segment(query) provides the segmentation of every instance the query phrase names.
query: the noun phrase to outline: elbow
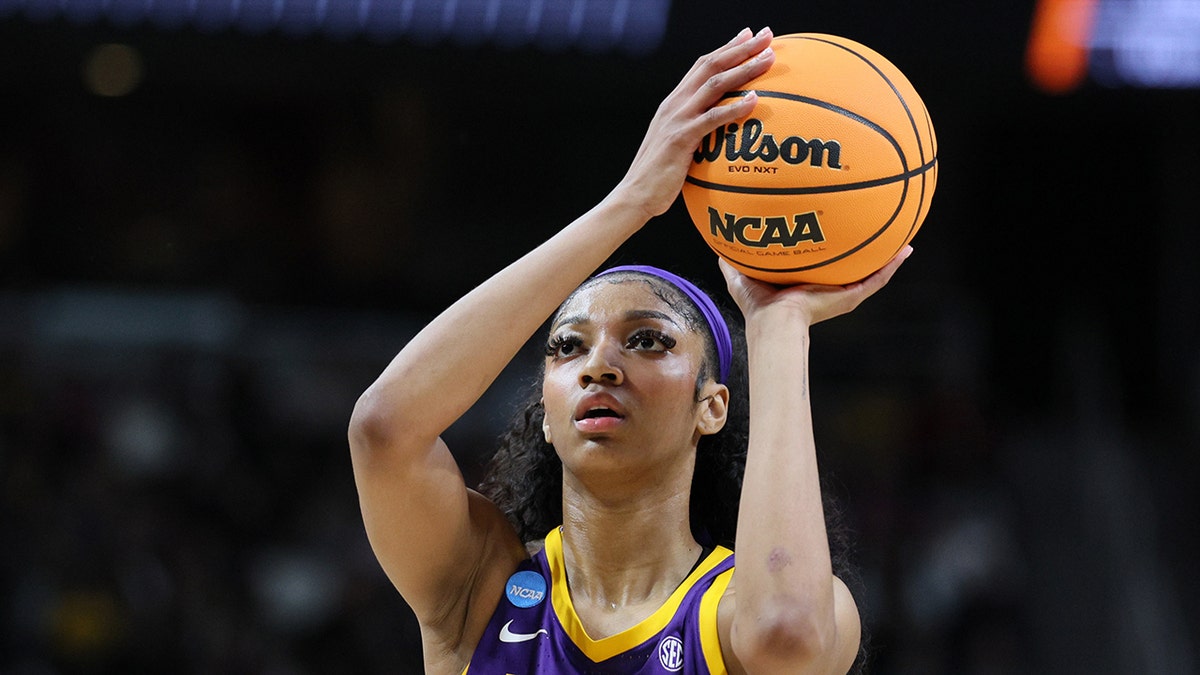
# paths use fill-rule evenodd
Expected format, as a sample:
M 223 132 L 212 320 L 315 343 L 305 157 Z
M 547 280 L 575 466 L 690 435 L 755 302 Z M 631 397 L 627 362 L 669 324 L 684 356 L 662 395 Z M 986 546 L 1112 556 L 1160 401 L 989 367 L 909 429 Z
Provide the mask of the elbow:
M 836 645 L 836 626 L 832 612 L 822 612 L 804 601 L 791 598 L 778 598 L 745 612 L 739 607 L 734 622 L 732 638 L 735 653 L 749 672 L 805 672 L 803 668 L 797 671 L 797 664 L 815 664 L 825 662 Z
M 397 435 L 397 431 L 402 425 L 394 408 L 380 399 L 372 387 L 367 389 L 357 400 L 350 418 L 348 434 L 351 451 L 355 455 L 375 452 L 392 446 Z

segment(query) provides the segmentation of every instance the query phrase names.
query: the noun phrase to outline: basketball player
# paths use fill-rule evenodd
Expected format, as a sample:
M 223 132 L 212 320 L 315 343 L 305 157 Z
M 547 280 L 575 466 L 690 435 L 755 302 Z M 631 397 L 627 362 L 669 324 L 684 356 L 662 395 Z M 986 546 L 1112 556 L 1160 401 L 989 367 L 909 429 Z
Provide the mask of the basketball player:
M 808 392 L 809 326 L 850 310 L 887 283 L 909 250 L 860 283 L 842 287 L 808 286 L 780 289 L 753 281 L 721 263 L 730 293 L 744 316 L 746 349 L 708 295 L 683 279 L 657 268 L 635 267 L 590 276 L 624 241 L 674 202 L 699 139 L 714 128 L 750 114 L 757 96 L 716 107 L 721 93 L 738 89 L 772 65 L 769 28 L 753 34 L 748 29 L 696 63 L 659 108 L 626 176 L 600 204 L 452 305 L 408 343 L 357 402 L 348 433 L 364 522 L 377 558 L 421 624 L 425 670 L 432 675 L 611 673 L 846 673 L 858 653 L 860 623 L 854 599 L 832 569 L 817 471 Z M 552 314 L 540 393 L 519 427 L 508 435 L 484 494 L 469 489 L 440 435 L 480 397 L 510 360 Z M 731 505 L 706 490 L 736 491 L 745 464 L 740 504 Z M 749 408 L 738 403 L 747 396 L 737 372 L 747 372 L 752 391 Z

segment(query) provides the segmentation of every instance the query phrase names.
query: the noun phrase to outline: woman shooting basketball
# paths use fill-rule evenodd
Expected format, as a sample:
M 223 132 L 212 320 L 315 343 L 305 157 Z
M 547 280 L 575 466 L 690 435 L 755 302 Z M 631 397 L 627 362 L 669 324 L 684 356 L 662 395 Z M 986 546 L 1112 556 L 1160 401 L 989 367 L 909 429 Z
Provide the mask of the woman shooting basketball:
M 770 31 L 747 31 L 697 62 L 659 109 L 627 174 L 603 202 L 451 306 L 408 343 L 359 401 L 350 424 L 350 446 L 366 529 L 379 561 L 420 622 L 426 671 L 431 674 L 638 673 L 844 673 L 859 650 L 860 624 L 853 597 L 832 571 L 816 464 L 807 381 L 809 326 L 848 311 L 884 285 L 902 262 L 903 254 L 878 273 L 852 286 L 776 288 L 755 282 L 722 265 L 730 292 L 745 317 L 747 352 L 708 297 L 689 283 L 655 268 L 620 269 L 588 278 L 622 243 L 676 199 L 693 151 L 703 134 L 750 113 L 757 98 L 751 93 L 732 105 L 714 106 L 723 91 L 736 90 L 771 66 Z M 524 344 L 552 314 L 540 395 L 520 427 L 508 436 L 484 495 L 468 489 L 440 435 L 477 400 Z M 744 481 L 732 536 L 733 507 L 724 508 L 718 496 L 691 492 L 722 480 L 712 466 L 734 467 L 724 483 L 737 485 L 744 452 Z M 748 409 L 737 401 L 747 393 L 735 380 L 743 368 L 754 391 Z M 741 451 L 711 442 L 724 433 Z M 749 442 L 737 433 L 748 415 Z M 736 569 L 731 554 L 721 541 L 736 544 Z

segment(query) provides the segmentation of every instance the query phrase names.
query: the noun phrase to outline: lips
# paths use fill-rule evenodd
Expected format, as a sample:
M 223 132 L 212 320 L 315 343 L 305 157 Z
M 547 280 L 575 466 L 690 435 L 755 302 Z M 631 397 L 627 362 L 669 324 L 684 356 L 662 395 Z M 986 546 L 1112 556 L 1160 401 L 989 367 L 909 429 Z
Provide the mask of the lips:
M 579 401 L 574 412 L 573 420 L 577 429 L 586 433 L 594 433 L 610 431 L 621 425 L 625 418 L 625 410 L 615 398 L 606 394 L 589 394 Z
M 615 417 L 622 418 L 626 415 L 622 406 L 613 396 L 602 393 L 586 394 L 575 407 L 574 416 L 575 421 L 600 417 Z

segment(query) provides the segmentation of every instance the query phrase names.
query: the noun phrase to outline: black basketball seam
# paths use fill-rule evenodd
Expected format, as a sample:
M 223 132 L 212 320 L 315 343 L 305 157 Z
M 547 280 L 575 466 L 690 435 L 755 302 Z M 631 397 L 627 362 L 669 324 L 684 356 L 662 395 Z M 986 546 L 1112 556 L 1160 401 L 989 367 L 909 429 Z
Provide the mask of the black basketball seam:
M 927 187 L 928 177 L 922 175 L 922 186 L 921 203 L 912 227 L 907 238 L 910 239 L 914 234 L 914 230 L 927 215 L 928 211 L 931 206 L 931 201 L 927 206 L 925 200 L 925 191 Z M 926 127 L 931 139 L 931 155 L 936 157 L 936 149 L 932 145 L 934 142 L 934 132 L 932 126 L 932 120 L 926 108 L 924 118 Z
M 810 35 L 797 35 L 794 39 L 803 39 L 819 42 L 842 49 L 858 58 L 872 68 L 891 89 L 903 108 L 909 120 L 916 141 L 921 162 L 925 163 L 924 146 L 918 126 L 910 108 L 906 100 L 889 77 L 880 70 L 873 61 L 857 51 L 847 46 L 834 41 Z M 922 174 L 921 189 L 921 198 L 913 224 L 905 238 L 905 242 L 912 236 L 913 231 L 920 219 L 919 215 L 924 204 L 924 196 L 926 185 L 926 177 Z M 928 120 L 928 109 L 924 110 Z
M 928 174 L 922 174 L 921 179 L 921 192 L 917 210 L 914 216 L 914 220 L 904 241 L 907 242 L 911 240 L 920 224 L 928 214 L 928 210 L 931 206 L 931 202 L 927 205 L 925 199 L 928 180 Z M 931 118 L 926 108 L 924 118 L 931 140 L 931 145 L 934 141 L 934 135 Z M 936 149 L 931 146 L 931 154 L 934 158 L 936 164 Z M 896 249 L 898 254 L 900 249 Z M 905 245 L 902 243 L 901 248 Z
M 760 97 L 788 100 L 818 107 L 848 118 L 865 126 L 883 137 L 893 148 L 900 162 L 902 170 L 900 174 L 875 180 L 884 180 L 883 184 L 907 179 L 910 172 L 904 150 L 887 129 L 860 114 L 827 101 L 797 94 L 772 90 L 756 91 Z M 757 192 L 733 189 L 735 186 L 727 186 L 731 188 L 721 191 L 749 194 L 819 194 L 841 190 L 831 190 L 817 189 L 810 192 L 800 191 L 774 192 Z M 874 187 L 868 182 L 857 184 L 843 184 L 850 187 L 843 189 L 858 189 L 862 187 Z M 724 98 L 741 97 L 747 91 L 734 91 L 725 93 Z M 792 188 L 774 188 L 782 190 L 794 190 Z M 710 186 L 718 186 L 723 184 L 714 183 Z M 694 185 L 701 183 L 693 181 Z M 796 191 L 804 188 L 795 188 Z
M 793 187 L 767 187 L 730 185 L 707 181 L 690 176 L 685 177 L 685 182 L 704 188 L 719 192 L 759 195 L 790 195 L 819 194 L 859 190 L 911 179 L 924 174 L 938 164 L 935 158 L 926 164 L 903 173 L 872 180 L 834 185 Z
M 767 268 L 750 265 L 742 261 L 732 261 L 742 266 L 755 270 L 778 273 L 787 273 L 807 271 L 828 265 L 845 258 L 857 252 L 875 240 L 890 228 L 902 210 L 907 198 L 909 186 L 905 185 L 893 214 L 887 219 L 881 228 L 868 237 L 851 248 L 821 262 L 808 265 L 790 268 Z M 910 179 L 906 178 L 905 183 Z
M 842 49 L 855 56 L 872 68 L 891 89 L 905 111 L 915 138 L 918 144 L 918 149 L 921 162 L 925 161 L 923 144 L 918 126 L 905 99 L 890 78 L 879 69 L 869 58 L 845 45 L 829 40 L 809 35 L 796 35 L 794 39 L 805 39 L 824 43 Z
M 892 144 L 900 159 L 903 168 L 907 171 L 907 160 L 900 145 L 887 129 L 856 112 L 824 100 L 792 93 L 773 90 L 755 90 L 759 98 L 777 98 L 812 105 L 846 117 L 867 127 L 884 137 Z M 729 91 L 722 96 L 722 100 L 730 98 L 739 98 L 747 94 L 748 90 Z
M 807 271 L 828 265 L 852 255 L 874 241 L 890 228 L 906 204 L 909 188 L 907 182 L 917 175 L 922 177 L 921 197 L 917 207 L 918 216 L 924 203 L 925 173 L 936 165 L 937 161 L 935 157 L 931 162 L 924 166 L 882 183 L 880 185 L 903 180 L 906 184 L 903 188 L 893 213 L 878 230 L 854 246 L 830 258 L 814 264 L 790 268 L 770 268 L 754 266 L 742 261 L 732 259 L 714 247 L 710 247 L 721 256 L 746 268 L 773 273 L 787 273 Z M 706 181 L 694 180 L 689 176 L 685 180 L 701 187 L 707 187 Z M 911 226 L 906 239 L 913 233 Z M 779 190 L 795 188 L 774 188 Z M 759 188 L 760 191 L 772 188 Z M 914 219 L 914 228 L 918 220 Z M 866 187 L 874 187 L 877 185 L 869 185 Z

